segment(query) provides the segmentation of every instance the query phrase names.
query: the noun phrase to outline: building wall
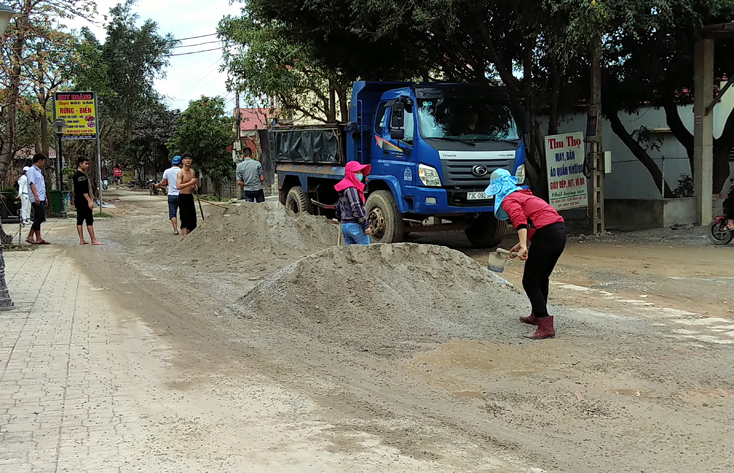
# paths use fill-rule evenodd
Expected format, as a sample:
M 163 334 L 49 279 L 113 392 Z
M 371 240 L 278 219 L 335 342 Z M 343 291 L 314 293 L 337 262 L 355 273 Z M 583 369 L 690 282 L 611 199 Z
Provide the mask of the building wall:
M 635 157 L 612 130 L 609 121 L 603 120 L 604 137 L 603 144 L 604 150 L 612 152 L 612 173 L 605 177 L 605 194 L 607 199 L 662 199 L 661 189 L 657 188 L 646 168 Z M 682 175 L 691 175 L 691 170 L 686 150 L 668 129 L 664 109 L 645 108 L 634 114 L 620 113 L 620 118 L 629 133 L 644 127 L 658 132 L 651 134 L 656 140 L 657 148 L 647 150 L 649 154 L 664 173 L 664 177 L 671 189 L 675 190 Z M 714 119 L 715 139 L 720 137 L 728 117 L 734 108 L 734 92 L 730 89 L 714 109 Z M 565 119 L 559 126 L 559 133 L 586 131 L 586 114 L 576 114 Z M 683 122 L 692 134 L 694 125 L 693 106 L 679 106 L 679 114 Z M 547 120 L 543 121 L 543 129 L 546 130 Z M 726 184 L 724 191 L 729 190 Z

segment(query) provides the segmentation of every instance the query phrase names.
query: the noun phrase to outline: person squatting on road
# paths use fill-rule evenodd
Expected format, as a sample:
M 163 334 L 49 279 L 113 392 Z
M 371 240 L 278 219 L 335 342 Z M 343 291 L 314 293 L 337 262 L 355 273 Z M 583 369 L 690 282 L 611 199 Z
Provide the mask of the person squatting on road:
M 41 237 L 41 225 L 46 219 L 46 210 L 48 203 L 46 196 L 45 180 L 43 174 L 43 169 L 45 165 L 46 156 L 41 153 L 36 153 L 33 158 L 33 165 L 27 172 L 28 182 L 31 200 L 34 212 L 33 224 L 26 240 L 26 242 L 33 244 L 50 244 Z
M 265 202 L 265 197 L 262 185 L 264 181 L 264 171 L 260 162 L 252 159 L 252 150 L 248 148 L 243 149 L 244 161 L 238 165 L 236 169 L 236 173 L 237 185 L 243 188 L 244 198 L 247 202 L 254 202 L 261 203 Z
M 31 203 L 29 195 L 29 189 L 27 172 L 30 168 L 26 165 L 18 181 L 18 198 L 21 202 L 21 221 L 24 226 L 30 223 Z
M 77 172 L 73 175 L 74 201 L 77 213 L 77 227 L 80 240 L 80 245 L 86 245 L 87 243 L 84 238 L 83 227 L 83 222 L 86 220 L 87 229 L 91 240 L 92 245 L 103 245 L 96 238 L 93 225 L 94 221 L 93 216 L 94 203 L 90 196 L 90 192 L 89 180 L 86 173 L 90 165 L 90 159 L 82 157 L 78 161 L 78 167 Z
M 161 188 L 167 185 L 168 187 L 167 193 L 168 197 L 169 218 L 172 224 L 174 231 L 174 235 L 179 235 L 177 218 L 177 214 L 179 207 L 179 190 L 177 186 L 177 178 L 178 174 L 181 170 L 181 166 L 182 158 L 179 156 L 175 156 L 172 161 L 172 167 L 166 170 L 163 175 L 162 180 L 155 186 Z
M 534 334 L 524 335 L 528 338 L 541 339 L 555 336 L 553 317 L 548 315 L 547 306 L 549 290 L 549 278 L 566 245 L 566 232 L 564 220 L 555 209 L 543 200 L 533 195 L 531 191 L 517 186 L 518 181 L 507 170 L 501 169 L 492 173 L 490 185 L 484 193 L 495 198 L 495 215 L 498 220 L 505 221 L 509 219 L 518 233 L 519 243 L 511 249 L 511 258 L 515 252 L 521 260 L 526 261 L 522 281 L 524 289 L 532 305 L 531 316 L 519 318 L 524 323 L 538 326 Z
M 179 204 L 181 223 L 181 230 L 185 236 L 197 228 L 197 220 L 196 209 L 193 192 L 198 190 L 198 180 L 195 176 L 195 172 L 191 167 L 193 159 L 191 153 L 184 153 L 182 159 L 183 169 L 177 174 L 177 187 L 179 191 Z
M 371 165 L 363 165 L 355 161 L 349 161 L 345 167 L 345 178 L 334 186 L 340 197 L 336 207 L 336 219 L 341 222 L 341 230 L 346 245 L 369 245 L 372 232 L 366 215 L 364 189 L 365 189 L 364 176 L 369 175 L 371 169 Z

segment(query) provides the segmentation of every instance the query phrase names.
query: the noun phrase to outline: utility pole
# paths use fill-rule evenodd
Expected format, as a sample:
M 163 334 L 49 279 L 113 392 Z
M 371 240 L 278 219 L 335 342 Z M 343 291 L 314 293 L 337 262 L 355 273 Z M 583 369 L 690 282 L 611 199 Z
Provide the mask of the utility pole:
M 694 182 L 694 194 L 696 198 L 697 225 L 706 225 L 712 219 L 713 207 L 712 191 L 713 179 L 713 150 L 714 116 L 713 112 L 714 96 L 714 39 L 702 39 L 695 44 L 694 109 L 694 164 L 693 168 Z
M 236 99 L 235 97 L 235 111 L 236 133 L 236 141 L 233 146 L 233 154 L 236 158 L 234 160 L 236 165 L 239 164 L 239 159 L 242 155 L 238 152 L 241 150 L 241 123 L 240 100 L 240 95 L 239 90 L 237 87 L 235 90 Z M 244 194 L 244 190 L 238 186 L 236 186 L 238 198 L 243 198 Z
M 591 98 L 588 115 L 587 130 L 587 143 L 589 144 L 590 162 L 593 166 L 590 170 L 591 183 L 590 187 L 591 193 L 590 197 L 592 229 L 593 235 L 603 235 L 605 231 L 604 204 L 604 164 L 602 106 L 601 77 L 601 39 L 597 38 L 593 45 L 591 64 Z
M 235 90 L 236 97 L 235 101 L 236 105 L 236 110 L 235 114 L 236 120 L 236 138 L 237 140 L 233 148 L 235 151 L 239 151 L 241 148 L 241 123 L 240 100 L 240 95 L 238 89 Z

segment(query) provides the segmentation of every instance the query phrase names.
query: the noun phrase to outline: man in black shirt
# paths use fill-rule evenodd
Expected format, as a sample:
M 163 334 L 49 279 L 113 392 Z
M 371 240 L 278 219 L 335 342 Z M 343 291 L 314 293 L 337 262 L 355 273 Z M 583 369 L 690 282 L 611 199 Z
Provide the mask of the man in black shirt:
M 103 245 L 96 239 L 93 226 L 93 215 L 94 203 L 90 196 L 89 181 L 86 172 L 89 167 L 90 163 L 89 159 L 83 157 L 79 159 L 77 172 L 73 175 L 74 195 L 74 201 L 77 212 L 77 227 L 81 245 L 87 244 L 84 238 L 83 229 L 83 222 L 86 220 L 88 230 L 91 240 L 92 245 Z

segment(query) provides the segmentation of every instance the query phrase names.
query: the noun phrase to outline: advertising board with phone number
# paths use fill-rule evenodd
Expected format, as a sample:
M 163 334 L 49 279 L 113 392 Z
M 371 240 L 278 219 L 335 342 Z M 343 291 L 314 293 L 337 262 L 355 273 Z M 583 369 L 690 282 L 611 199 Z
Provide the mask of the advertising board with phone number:
M 54 94 L 55 104 L 55 119 L 64 119 L 66 123 L 67 127 L 63 135 L 63 139 L 96 139 L 97 135 L 97 127 L 95 94 L 92 92 L 58 92 Z

